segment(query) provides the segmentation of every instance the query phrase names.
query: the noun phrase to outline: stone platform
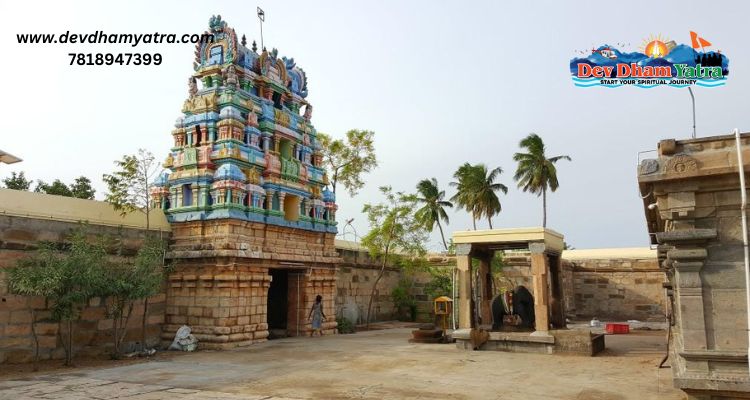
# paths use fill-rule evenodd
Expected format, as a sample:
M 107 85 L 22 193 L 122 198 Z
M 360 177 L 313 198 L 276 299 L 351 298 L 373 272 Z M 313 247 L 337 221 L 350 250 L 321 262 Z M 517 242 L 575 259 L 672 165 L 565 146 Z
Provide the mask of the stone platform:
M 539 335 L 532 332 L 487 332 L 488 336 L 486 341 L 479 346 L 479 350 L 489 350 L 526 353 L 555 354 L 570 354 L 586 356 L 592 356 L 604 350 L 605 346 L 604 334 L 592 334 L 590 330 L 574 329 L 565 330 L 550 330 L 549 334 Z M 453 332 L 452 336 L 456 341 L 457 348 L 467 350 L 473 349 L 470 329 L 461 329 Z

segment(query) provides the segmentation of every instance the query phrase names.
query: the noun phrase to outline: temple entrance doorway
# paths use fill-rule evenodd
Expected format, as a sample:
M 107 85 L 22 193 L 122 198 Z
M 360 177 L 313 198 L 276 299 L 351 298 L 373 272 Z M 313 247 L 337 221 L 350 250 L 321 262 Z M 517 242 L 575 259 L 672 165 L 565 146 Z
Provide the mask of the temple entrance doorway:
M 269 339 L 283 338 L 287 336 L 288 302 L 288 293 L 289 275 L 288 270 L 282 269 L 272 269 L 269 271 L 272 278 L 268 291 L 267 308 L 267 320 L 269 332 Z

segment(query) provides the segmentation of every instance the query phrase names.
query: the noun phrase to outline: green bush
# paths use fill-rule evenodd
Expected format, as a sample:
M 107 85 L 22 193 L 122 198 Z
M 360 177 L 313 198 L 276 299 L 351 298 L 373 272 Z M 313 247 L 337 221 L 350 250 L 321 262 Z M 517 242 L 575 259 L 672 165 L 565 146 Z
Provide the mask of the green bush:
M 441 268 L 431 267 L 427 269 L 431 276 L 431 280 L 425 286 L 425 293 L 429 296 L 431 301 L 438 297 L 443 296 L 452 297 L 452 270 L 448 268 Z
M 400 318 L 408 319 L 414 321 L 416 317 L 416 300 L 411 293 L 412 284 L 412 280 L 408 278 L 405 278 L 400 280 L 397 286 L 392 290 L 391 295 L 393 303 Z
M 343 317 L 340 317 L 336 319 L 338 332 L 342 334 L 351 334 L 355 333 L 355 328 L 353 324 L 347 319 Z

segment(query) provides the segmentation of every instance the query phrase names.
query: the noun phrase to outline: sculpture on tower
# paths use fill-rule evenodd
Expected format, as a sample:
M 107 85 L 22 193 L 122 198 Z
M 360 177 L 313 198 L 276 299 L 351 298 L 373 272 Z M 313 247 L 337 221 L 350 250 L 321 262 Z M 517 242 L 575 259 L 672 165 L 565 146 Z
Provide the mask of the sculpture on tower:
M 209 33 L 214 34 L 214 42 L 196 44 L 194 67 L 195 72 L 189 80 L 189 97 L 184 103 L 172 133 L 174 144 L 163 166 L 170 171 L 157 180 L 151 192 L 153 204 L 163 209 L 171 222 L 232 218 L 321 232 L 336 233 L 335 213 L 337 208 L 333 193 L 326 189 L 327 182 L 315 128 L 310 123 L 311 106 L 307 101 L 307 77 L 292 58 L 279 57 L 276 49 L 258 54 L 255 46 L 251 49 L 238 41 L 235 31 L 216 15 L 209 20 Z

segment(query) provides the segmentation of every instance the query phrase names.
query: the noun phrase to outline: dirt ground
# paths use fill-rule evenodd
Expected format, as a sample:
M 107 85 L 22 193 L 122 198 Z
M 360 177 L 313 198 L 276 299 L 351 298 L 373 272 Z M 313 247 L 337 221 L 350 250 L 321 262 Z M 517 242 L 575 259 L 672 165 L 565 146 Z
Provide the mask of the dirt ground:
M 410 328 L 393 328 L 317 338 L 286 338 L 231 351 L 203 351 L 186 354 L 170 354 L 146 360 L 88 366 L 35 373 L 18 372 L 0 377 L 0 399 L 38 398 L 85 399 L 123 398 L 134 399 L 210 398 L 255 399 L 517 399 L 683 399 L 683 393 L 671 387 L 671 370 L 656 368 L 665 351 L 664 331 L 634 332 L 628 335 L 606 336 L 608 350 L 595 357 L 588 357 L 457 350 L 454 345 L 408 343 Z

